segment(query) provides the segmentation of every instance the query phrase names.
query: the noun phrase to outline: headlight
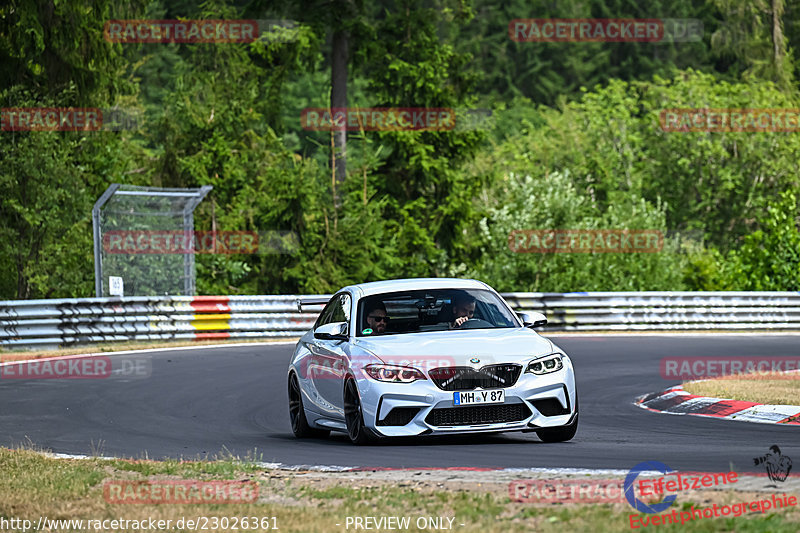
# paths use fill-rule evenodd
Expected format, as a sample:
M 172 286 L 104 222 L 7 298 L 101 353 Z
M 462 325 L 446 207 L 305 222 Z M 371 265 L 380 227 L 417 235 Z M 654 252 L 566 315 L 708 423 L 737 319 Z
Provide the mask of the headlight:
M 416 368 L 390 365 L 376 364 L 365 366 L 364 371 L 375 380 L 384 382 L 409 383 L 419 380 L 426 380 L 424 374 Z
M 539 375 L 547 374 L 561 370 L 563 367 L 562 354 L 556 353 L 537 358 L 530 362 L 526 370 L 526 373 L 531 373 Z

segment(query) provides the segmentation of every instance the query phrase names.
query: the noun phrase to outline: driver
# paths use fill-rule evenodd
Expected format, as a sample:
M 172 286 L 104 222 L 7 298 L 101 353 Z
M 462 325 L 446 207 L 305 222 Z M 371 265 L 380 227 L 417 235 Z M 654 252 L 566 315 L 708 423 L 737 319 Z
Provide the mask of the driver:
M 380 334 L 385 333 L 389 318 L 387 314 L 385 306 L 382 301 L 375 301 L 366 308 L 366 317 L 367 327 L 372 329 L 375 333 Z
M 452 328 L 458 328 L 465 322 L 473 317 L 476 309 L 476 299 L 472 296 L 466 293 L 463 293 L 456 296 L 453 306 L 453 312 L 454 320 L 451 325 Z

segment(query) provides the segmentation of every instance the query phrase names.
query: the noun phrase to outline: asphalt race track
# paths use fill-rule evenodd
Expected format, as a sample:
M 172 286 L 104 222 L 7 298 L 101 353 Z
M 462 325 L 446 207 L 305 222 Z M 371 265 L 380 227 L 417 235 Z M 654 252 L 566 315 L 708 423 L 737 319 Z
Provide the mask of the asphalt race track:
M 755 334 L 731 336 L 604 336 L 551 338 L 571 355 L 575 364 L 581 409 L 578 435 L 570 443 L 542 444 L 533 433 L 415 439 L 361 448 L 351 445 L 344 435 L 334 433 L 329 439 L 302 441 L 294 438 L 289 424 L 286 385 L 287 363 L 292 351 L 291 345 L 258 346 L 246 345 L 151 352 L 152 372 L 149 378 L 73 380 L 33 379 L 0 379 L 0 445 L 13 446 L 28 443 L 58 453 L 159 459 L 165 457 L 195 459 L 230 454 L 292 465 L 328 465 L 381 467 L 554 467 L 627 469 L 644 460 L 662 461 L 674 469 L 701 471 L 762 471 L 751 460 L 767 452 L 770 445 L 778 444 L 783 454 L 800 461 L 800 427 L 782 426 L 653 413 L 631 405 L 636 396 L 675 385 L 659 377 L 659 360 L 668 356 L 800 356 L 800 336 L 770 336 Z

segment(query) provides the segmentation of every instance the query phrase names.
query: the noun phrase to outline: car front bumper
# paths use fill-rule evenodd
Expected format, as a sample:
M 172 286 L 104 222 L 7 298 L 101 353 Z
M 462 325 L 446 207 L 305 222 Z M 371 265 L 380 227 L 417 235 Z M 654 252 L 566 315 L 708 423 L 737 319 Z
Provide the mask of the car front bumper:
M 522 374 L 513 386 L 505 388 L 505 399 L 503 404 L 491 404 L 463 406 L 454 405 L 454 392 L 439 389 L 431 379 L 419 380 L 409 384 L 379 382 L 367 377 L 357 378 L 365 425 L 379 436 L 393 437 L 444 434 L 516 431 L 568 425 L 574 416 L 576 407 L 576 388 L 571 364 L 567 363 L 560 371 L 544 375 Z

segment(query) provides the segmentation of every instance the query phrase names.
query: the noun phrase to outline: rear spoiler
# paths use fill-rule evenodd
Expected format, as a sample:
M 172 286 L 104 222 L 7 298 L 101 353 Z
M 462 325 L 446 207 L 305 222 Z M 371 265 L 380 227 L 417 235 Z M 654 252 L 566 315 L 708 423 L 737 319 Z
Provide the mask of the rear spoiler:
M 296 303 L 298 312 L 303 312 L 303 306 L 308 306 L 323 305 L 327 304 L 330 300 L 331 296 L 311 296 L 309 297 L 296 298 Z

